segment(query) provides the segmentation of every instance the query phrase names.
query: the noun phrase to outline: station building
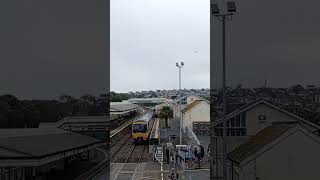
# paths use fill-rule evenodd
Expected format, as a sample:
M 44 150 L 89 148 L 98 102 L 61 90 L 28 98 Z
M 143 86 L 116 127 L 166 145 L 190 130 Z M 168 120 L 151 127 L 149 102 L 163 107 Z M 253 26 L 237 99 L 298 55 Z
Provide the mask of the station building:
M 205 99 L 197 95 L 191 94 L 188 95 L 184 96 L 180 98 L 178 98 L 175 100 L 174 101 L 175 105 L 174 110 L 174 115 L 175 117 L 179 117 L 179 106 L 181 102 L 181 110 L 187 107 L 188 105 L 197 100 L 202 100 L 207 102 L 208 103 L 210 102 Z
M 306 179 L 312 179 L 312 172 L 317 173 L 316 165 L 319 161 L 317 153 L 320 148 L 320 126 L 310 122 L 275 105 L 265 100 L 257 100 L 242 107 L 228 114 L 225 119 L 227 127 L 226 132 L 227 136 L 225 140 L 227 147 L 227 151 L 229 160 L 228 169 L 228 179 L 237 180 L 276 179 L 305 179 L 301 177 L 309 177 Z M 211 137 L 212 147 L 212 152 L 215 158 L 221 158 L 223 150 L 222 147 L 223 119 L 220 118 L 212 124 L 215 134 Z M 221 178 L 223 167 L 222 162 L 216 159 L 211 164 L 213 174 L 218 175 L 216 178 Z
M 128 100 L 130 103 L 137 104 L 144 106 L 154 106 L 159 104 L 164 103 L 170 100 L 166 98 L 133 98 Z
M 54 123 L 40 123 L 39 128 L 57 128 L 65 130 L 84 134 L 85 135 L 89 135 L 96 138 L 104 140 L 107 138 L 107 133 L 106 133 L 109 128 L 110 122 L 109 117 L 105 116 L 81 116 L 77 117 L 66 117 L 61 120 Z
M 188 130 L 192 130 L 196 135 L 205 135 L 209 136 L 210 118 L 210 105 L 207 101 L 203 100 L 194 100 L 183 109 L 182 110 L 183 124 L 183 128 Z
M 0 129 L 0 180 L 15 180 L 38 179 L 44 179 L 48 173 L 58 170 L 63 170 L 68 163 L 75 159 L 90 159 L 90 150 L 106 143 L 101 140 L 80 134 L 62 130 L 57 128 L 27 128 L 23 129 Z
M 111 102 L 110 105 L 110 125 L 111 129 L 113 129 L 119 126 L 124 123 L 129 119 L 130 119 L 134 116 L 142 112 L 142 108 L 140 105 L 131 103 L 132 102 L 126 101 L 122 101 L 124 102 Z

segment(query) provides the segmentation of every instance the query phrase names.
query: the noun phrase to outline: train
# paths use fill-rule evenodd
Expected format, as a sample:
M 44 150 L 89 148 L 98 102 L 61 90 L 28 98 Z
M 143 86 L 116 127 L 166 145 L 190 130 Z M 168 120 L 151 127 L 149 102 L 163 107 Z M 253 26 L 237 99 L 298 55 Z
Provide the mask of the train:
M 145 114 L 140 115 L 137 119 L 135 119 L 132 125 L 132 138 L 134 139 L 134 143 L 142 143 L 148 141 L 152 130 L 153 124 L 153 120 L 154 112 L 153 110 L 149 110 L 144 113 Z

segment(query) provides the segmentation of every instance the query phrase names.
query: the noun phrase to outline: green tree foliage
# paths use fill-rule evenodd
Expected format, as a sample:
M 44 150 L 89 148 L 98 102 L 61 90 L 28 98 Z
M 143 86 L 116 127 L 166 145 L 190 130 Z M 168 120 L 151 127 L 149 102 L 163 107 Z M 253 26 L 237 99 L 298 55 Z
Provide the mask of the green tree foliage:
M 167 128 L 168 126 L 168 119 L 173 117 L 173 111 L 170 106 L 163 106 L 160 110 L 159 117 L 165 119 L 165 122 Z
M 128 100 L 129 99 L 129 95 L 126 93 L 116 93 L 112 91 L 110 93 L 110 98 L 111 102 L 120 102 L 124 100 Z
M 35 128 L 39 126 L 39 123 L 55 122 L 67 116 L 94 116 L 107 115 L 108 108 L 107 104 L 108 94 L 102 94 L 96 97 L 88 94 L 86 94 L 78 99 L 73 97 L 69 95 L 64 95 L 60 96 L 59 100 L 20 100 L 14 96 L 10 95 L 4 95 L 0 96 L 0 128 Z

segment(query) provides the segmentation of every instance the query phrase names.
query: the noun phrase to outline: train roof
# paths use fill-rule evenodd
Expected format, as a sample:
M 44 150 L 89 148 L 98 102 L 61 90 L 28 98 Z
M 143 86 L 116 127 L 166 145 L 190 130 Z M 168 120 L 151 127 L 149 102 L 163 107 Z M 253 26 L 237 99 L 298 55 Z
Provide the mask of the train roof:
M 135 121 L 149 121 L 152 117 L 153 116 L 153 112 L 151 111 L 147 111 L 147 112 L 139 116 Z

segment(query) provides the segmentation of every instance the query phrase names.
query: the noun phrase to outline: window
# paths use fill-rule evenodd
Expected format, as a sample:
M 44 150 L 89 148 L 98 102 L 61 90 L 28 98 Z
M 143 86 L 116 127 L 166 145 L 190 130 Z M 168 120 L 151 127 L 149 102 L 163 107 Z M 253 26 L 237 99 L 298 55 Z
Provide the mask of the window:
M 230 127 L 230 121 L 231 120 L 227 121 L 226 125 L 227 123 L 227 125 L 225 126 Z M 223 127 L 223 126 L 222 125 L 222 127 Z
M 235 127 L 235 118 L 233 118 L 229 121 L 231 121 L 231 127 Z
M 226 134 L 226 136 L 230 136 L 231 132 L 230 134 L 230 129 L 227 129 Z
M 133 133 L 146 133 L 147 131 L 147 125 L 145 124 L 136 124 L 134 125 L 133 126 Z
M 241 127 L 245 127 L 246 125 L 246 118 L 245 113 L 242 113 L 240 117 L 241 117 L 240 120 L 241 118 L 240 122 L 241 120 Z
M 241 136 L 246 136 L 246 130 L 245 128 L 242 132 L 241 130 Z
M 241 130 L 237 130 L 239 131 L 236 131 L 236 136 L 241 136 Z
M 232 130 L 231 132 L 231 136 L 235 136 L 236 134 L 236 130 Z
M 222 136 L 223 134 L 222 133 L 222 129 L 218 129 L 216 127 L 214 131 L 216 137 L 217 136 Z
M 226 123 L 227 130 L 226 135 L 229 136 L 246 136 L 245 119 L 245 113 L 236 116 L 236 117 L 229 119 Z M 223 134 L 223 122 L 222 122 L 217 125 L 216 124 L 215 131 L 215 135 L 218 136 L 222 136 Z
M 240 127 L 240 115 L 237 115 L 236 118 L 235 126 L 238 127 Z

